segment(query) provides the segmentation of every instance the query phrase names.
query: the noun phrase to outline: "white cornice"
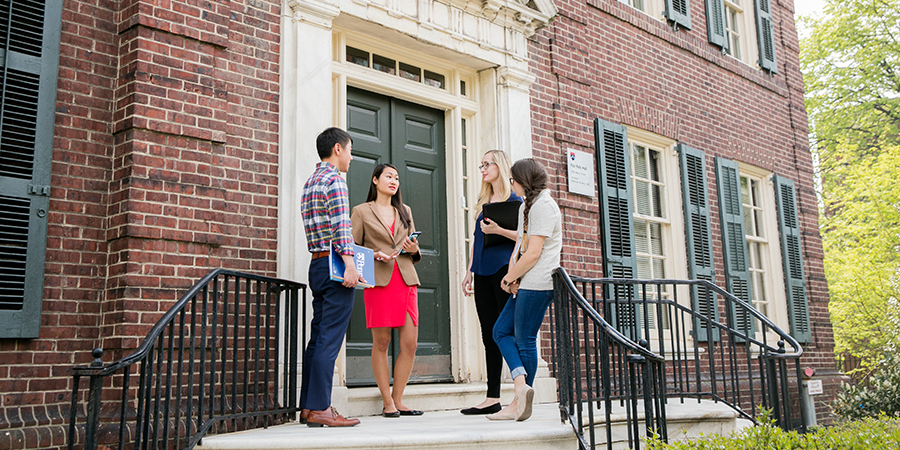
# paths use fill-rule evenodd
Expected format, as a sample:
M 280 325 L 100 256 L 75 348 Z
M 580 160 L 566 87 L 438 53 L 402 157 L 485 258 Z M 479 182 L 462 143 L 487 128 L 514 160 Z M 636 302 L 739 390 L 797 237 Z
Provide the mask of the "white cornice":
M 499 83 L 512 89 L 516 89 L 528 93 L 531 86 L 535 82 L 536 77 L 528 71 L 508 66 L 505 66 L 498 69 Z
M 314 0 L 288 0 L 288 5 L 293 14 L 295 20 L 308 22 L 326 28 L 331 28 L 332 22 L 341 12 L 340 8 L 330 3 Z
M 481 13 L 493 21 L 495 17 L 501 21 L 501 25 L 509 27 L 521 32 L 527 37 L 531 36 L 537 30 L 548 25 L 558 12 L 554 4 L 550 0 L 535 2 L 539 9 L 534 9 L 524 4 L 519 0 L 481 0 Z

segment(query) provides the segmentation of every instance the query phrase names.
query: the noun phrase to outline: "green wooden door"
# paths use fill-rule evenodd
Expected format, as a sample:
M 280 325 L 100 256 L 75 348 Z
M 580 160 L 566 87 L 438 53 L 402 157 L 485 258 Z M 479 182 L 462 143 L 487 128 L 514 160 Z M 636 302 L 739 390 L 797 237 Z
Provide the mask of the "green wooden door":
M 451 381 L 449 314 L 449 256 L 447 248 L 447 226 L 444 112 L 392 98 L 348 87 L 347 98 L 347 128 L 353 137 L 353 160 L 348 176 L 351 205 L 355 206 L 365 201 L 374 168 L 378 163 L 389 162 L 400 171 L 402 200 L 411 207 L 417 229 L 423 232 L 418 241 L 424 258 L 416 266 L 421 284 L 419 288 L 419 332 L 418 347 L 411 382 Z M 362 291 L 358 289 L 347 337 L 347 386 L 375 385 L 371 365 L 371 333 L 365 325 L 365 308 Z M 390 362 L 399 351 L 395 330 L 392 348 L 389 353 Z

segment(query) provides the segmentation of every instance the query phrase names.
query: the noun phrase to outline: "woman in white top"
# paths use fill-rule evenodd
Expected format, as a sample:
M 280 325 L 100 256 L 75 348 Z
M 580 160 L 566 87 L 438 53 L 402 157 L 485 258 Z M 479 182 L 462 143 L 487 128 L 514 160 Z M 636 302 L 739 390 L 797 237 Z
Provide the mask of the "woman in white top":
M 552 270 L 559 266 L 562 243 L 561 214 L 547 187 L 548 176 L 544 167 L 534 159 L 528 158 L 516 162 L 511 169 L 511 185 L 517 194 L 525 199 L 519 211 L 517 248 L 511 256 L 508 272 L 501 282 L 502 288 L 511 294 L 494 327 L 493 336 L 509 368 L 515 384 L 515 398 L 512 403 L 497 413 L 486 416 L 493 420 L 526 420 L 531 414 L 534 391 L 532 387 L 537 367 L 537 335 L 553 295 Z

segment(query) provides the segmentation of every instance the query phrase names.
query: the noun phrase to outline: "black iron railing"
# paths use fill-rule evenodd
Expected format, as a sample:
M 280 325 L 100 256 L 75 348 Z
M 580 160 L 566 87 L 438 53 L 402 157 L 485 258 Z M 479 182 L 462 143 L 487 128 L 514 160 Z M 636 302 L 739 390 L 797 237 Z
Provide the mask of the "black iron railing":
M 665 402 L 707 399 L 723 403 L 754 423 L 761 409 L 771 410 L 771 417 L 784 429 L 805 429 L 801 397 L 801 346 L 756 309 L 714 284 L 701 280 L 659 280 L 597 279 L 570 277 L 563 268 L 554 272 L 556 320 L 556 361 L 561 403 L 574 421 L 584 427 L 595 424 L 592 418 L 583 419 L 577 409 L 581 403 L 601 405 L 607 415 L 616 413 L 606 403 L 616 399 L 621 404 L 635 401 L 626 398 L 615 383 L 640 384 L 643 380 L 626 380 L 628 366 L 621 365 L 622 355 L 612 350 L 602 351 L 614 336 L 618 352 L 625 350 L 653 361 L 650 356 L 664 360 L 664 390 L 638 389 L 638 394 L 664 397 L 643 400 L 646 405 L 662 403 L 651 412 L 662 411 L 662 418 L 655 418 L 656 431 L 665 439 Z M 588 334 L 584 324 L 574 334 L 566 329 L 578 317 L 570 311 L 575 308 L 582 309 L 581 316 L 588 315 L 595 324 Z M 597 444 L 591 434 L 584 447 L 592 448 Z M 645 344 L 646 354 L 635 351 L 637 343 Z M 631 417 L 626 417 L 630 429 L 637 429 Z M 638 448 L 639 442 L 629 442 L 632 448 Z M 645 428 L 649 430 L 651 425 L 645 417 Z M 564 378 L 573 380 L 571 384 L 563 384 Z M 607 447 L 612 447 L 608 430 Z M 564 387 L 572 392 L 563 394 Z
M 640 449 L 640 437 L 656 432 L 666 440 L 665 385 L 665 360 L 648 349 L 648 342 L 642 341 L 640 346 L 612 327 L 578 291 L 563 269 L 559 268 L 554 273 L 554 301 L 552 305 L 553 360 L 559 391 L 560 411 L 563 420 L 572 423 L 582 449 L 599 447 L 602 443 L 597 435 L 597 427 L 605 427 L 605 442 L 609 450 L 622 445 L 614 439 L 614 423 L 625 423 L 627 448 Z
M 82 445 L 85 450 L 95 450 L 99 444 L 122 449 L 192 449 L 206 434 L 263 427 L 292 420 L 298 410 L 297 388 L 299 356 L 305 344 L 306 285 L 293 282 L 220 269 L 216 269 L 201 279 L 155 324 L 137 350 L 129 356 L 106 365 L 101 362 L 102 349 L 94 349 L 94 362 L 88 367 L 75 367 L 70 420 L 69 449 Z M 89 378 L 86 410 L 78 407 L 81 377 Z M 83 431 L 77 419 L 83 419 Z

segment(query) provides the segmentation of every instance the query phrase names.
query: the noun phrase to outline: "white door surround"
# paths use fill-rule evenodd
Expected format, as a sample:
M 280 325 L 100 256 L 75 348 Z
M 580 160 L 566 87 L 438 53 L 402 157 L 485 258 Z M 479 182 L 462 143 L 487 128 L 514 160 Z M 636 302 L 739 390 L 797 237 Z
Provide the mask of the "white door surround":
M 452 368 L 456 381 L 484 380 L 483 359 L 474 303 L 462 295 L 459 283 L 468 263 L 465 259 L 464 224 L 461 218 L 463 187 L 460 183 L 464 163 L 471 174 L 484 151 L 497 148 L 509 151 L 514 160 L 531 156 L 530 86 L 536 77 L 528 72 L 527 38 L 557 14 L 551 0 L 531 0 L 527 2 L 407 0 L 338 0 L 332 3 L 316 0 L 288 0 L 283 9 L 282 24 L 279 167 L 278 277 L 306 282 L 309 259 L 300 212 L 302 186 L 318 160 L 313 142 L 320 131 L 330 126 L 346 127 L 346 87 L 352 86 L 445 111 L 446 128 L 448 232 L 450 254 L 459 255 L 450 264 L 457 269 L 450 275 Z M 347 45 L 413 64 L 444 75 L 446 89 L 440 89 L 345 61 Z M 334 400 L 340 405 L 338 386 L 344 386 L 343 356 L 337 358 Z M 468 124 L 468 161 L 461 160 L 462 119 Z M 471 202 L 480 185 L 471 175 L 468 191 Z M 466 95 L 460 93 L 460 81 L 466 81 Z

